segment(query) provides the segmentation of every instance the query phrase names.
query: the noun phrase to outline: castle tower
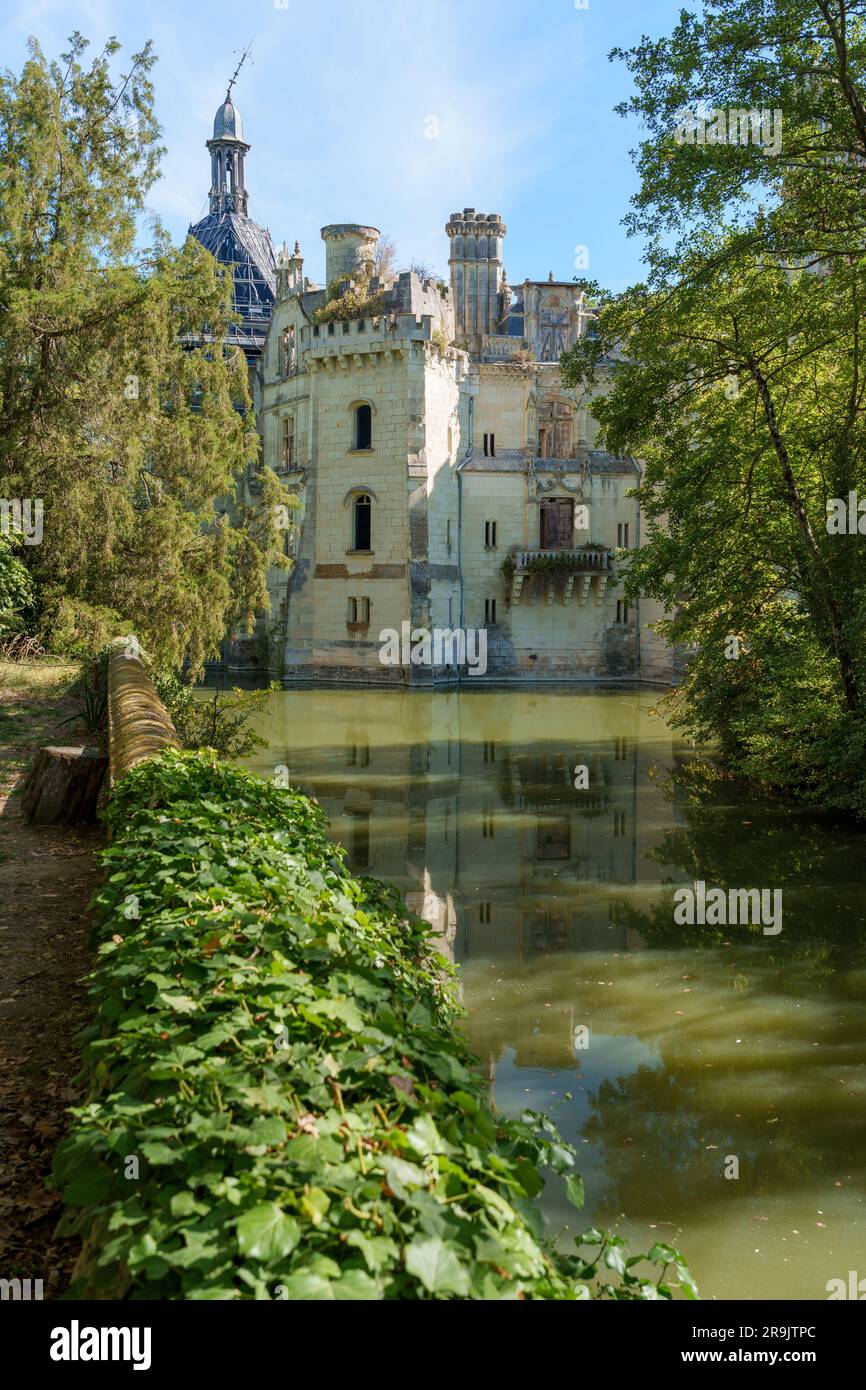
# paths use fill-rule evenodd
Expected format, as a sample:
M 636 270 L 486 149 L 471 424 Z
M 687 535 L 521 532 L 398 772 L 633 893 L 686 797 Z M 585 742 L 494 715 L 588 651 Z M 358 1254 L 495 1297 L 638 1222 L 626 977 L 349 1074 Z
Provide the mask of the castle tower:
M 371 262 L 375 254 L 375 247 L 380 235 L 377 228 L 356 224 L 332 224 L 321 228 L 321 235 L 326 244 L 326 287 L 330 287 L 335 280 L 352 278 L 365 262 Z
M 477 334 L 496 334 L 501 315 L 500 292 L 504 274 L 502 259 L 502 239 L 506 233 L 506 226 L 497 213 L 484 214 L 467 207 L 462 213 L 453 213 L 446 227 L 451 247 L 449 262 L 451 284 L 456 316 L 456 337 L 463 340 Z

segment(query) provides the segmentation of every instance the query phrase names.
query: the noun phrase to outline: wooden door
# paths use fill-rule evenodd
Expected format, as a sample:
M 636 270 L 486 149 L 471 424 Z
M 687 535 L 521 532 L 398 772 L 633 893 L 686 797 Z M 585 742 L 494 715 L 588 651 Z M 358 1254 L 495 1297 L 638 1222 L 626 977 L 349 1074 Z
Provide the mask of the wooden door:
M 574 503 L 568 499 L 551 499 L 541 503 L 540 512 L 540 545 L 542 549 L 549 550 L 571 549 L 573 545 Z

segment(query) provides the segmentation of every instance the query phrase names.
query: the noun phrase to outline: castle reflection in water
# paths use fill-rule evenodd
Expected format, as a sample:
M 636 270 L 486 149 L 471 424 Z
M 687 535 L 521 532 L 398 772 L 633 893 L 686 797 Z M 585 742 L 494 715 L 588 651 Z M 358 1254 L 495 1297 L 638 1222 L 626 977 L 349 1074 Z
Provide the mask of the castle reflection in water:
M 467 983 L 474 965 L 494 961 L 504 966 L 565 953 L 636 949 L 642 940 L 624 921 L 624 908 L 655 896 L 668 870 L 647 857 L 676 822 L 676 806 L 662 793 L 660 772 L 671 764 L 676 753 L 669 730 L 650 713 L 659 696 L 655 690 L 507 692 L 463 690 L 455 693 L 323 691 L 303 695 L 305 718 L 301 726 L 292 721 L 292 692 L 282 697 L 267 732 L 271 745 L 256 770 L 285 762 L 291 782 L 316 797 L 330 820 L 332 837 L 347 848 L 351 869 L 395 882 L 411 907 L 441 933 L 443 952 L 461 963 Z M 588 768 L 587 788 L 575 789 L 577 766 Z M 560 1020 L 561 1037 L 573 1060 L 569 1031 Z
M 548 1113 L 577 1152 L 588 1195 L 582 1222 L 616 1227 L 641 1250 L 663 1235 L 685 1250 L 705 1297 L 820 1298 L 833 1271 L 854 1268 L 863 1244 L 865 892 L 861 833 L 735 794 L 679 779 L 680 798 L 665 795 L 666 771 L 692 755 L 653 713 L 659 692 L 646 688 L 429 692 L 306 689 L 273 694 L 261 727 L 271 746 L 253 764 L 264 777 L 286 764 L 292 782 L 317 796 L 355 871 L 390 880 L 440 933 L 444 950 L 458 962 L 465 1031 L 501 1111 Z M 671 886 L 694 877 L 726 884 L 785 885 L 785 929 L 781 936 L 691 932 L 674 924 Z M 576 1216 L 559 1181 L 549 1181 L 541 1197 L 551 1231 L 570 1241 Z M 725 1182 L 722 1156 L 746 1154 L 740 1183 Z M 590 772 L 585 791 L 573 786 L 578 764 Z

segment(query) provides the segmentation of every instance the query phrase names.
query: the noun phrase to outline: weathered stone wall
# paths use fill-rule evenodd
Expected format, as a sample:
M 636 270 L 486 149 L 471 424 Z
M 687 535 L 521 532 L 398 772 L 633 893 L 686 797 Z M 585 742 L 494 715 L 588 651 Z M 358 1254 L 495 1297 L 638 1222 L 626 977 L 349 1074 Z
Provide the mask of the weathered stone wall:
M 170 716 L 157 694 L 152 681 L 139 657 L 125 654 L 130 644 L 126 641 L 114 647 L 108 661 L 109 775 L 111 786 L 122 776 L 147 758 L 157 755 L 169 747 L 180 748 L 180 742 Z
M 528 580 L 512 612 L 508 608 L 501 563 L 514 547 L 539 548 L 539 501 L 561 497 L 589 507 L 589 529 L 575 535 L 575 546 L 591 541 L 617 549 L 620 525 L 629 524 L 629 548 L 644 542 L 637 503 L 625 494 L 640 481 L 634 462 L 608 459 L 598 449 L 598 428 L 585 391 L 563 388 L 558 361 L 489 363 L 445 345 L 455 331 L 452 295 L 433 282 L 406 271 L 386 291 L 387 313 L 316 326 L 308 316 L 318 296 L 285 293 L 276 306 L 263 359 L 261 426 L 265 461 L 281 472 L 285 416 L 293 420 L 294 467 L 285 480 L 301 499 L 289 552 L 295 562 L 291 579 L 275 570 L 270 585 L 279 632 L 277 669 L 286 678 L 398 682 L 430 680 L 429 670 L 381 667 L 379 635 L 408 621 L 415 628 L 487 627 L 490 677 L 675 680 L 674 658 L 647 625 L 662 616 L 656 603 L 631 604 L 626 622 L 616 622 L 627 555 L 621 552 L 606 584 L 596 575 L 553 597 L 539 579 Z M 572 341 L 585 306 L 574 286 L 526 281 L 524 298 L 533 334 L 554 332 L 544 316 L 554 295 L 568 308 L 564 343 Z M 353 551 L 352 512 L 354 491 L 364 489 L 373 497 L 371 551 Z M 372 409 L 372 448 L 358 451 L 352 437 L 354 407 L 366 401 Z M 351 622 L 352 598 L 370 600 L 369 623 Z M 535 456 L 541 439 L 561 450 L 559 465 Z M 297 351 L 289 368 L 278 344 L 290 328 Z M 485 546 L 485 521 L 497 521 L 497 548 Z M 485 619 L 485 598 L 498 601 L 495 626 Z M 452 250 L 452 273 L 461 270 L 465 245 Z M 495 435 L 495 458 L 484 457 L 484 436 Z M 488 218 L 482 228 L 490 251 Z
M 448 600 L 457 590 L 456 548 L 457 488 L 452 467 L 460 447 L 465 413 L 460 404 L 466 356 L 442 346 L 439 315 L 397 314 L 395 320 L 355 320 L 317 327 L 294 320 L 299 349 L 296 373 L 280 380 L 271 348 L 274 337 L 299 312 L 296 299 L 279 305 L 272 324 L 266 363 L 263 422 L 265 460 L 279 469 L 284 416 L 292 416 L 296 469 L 286 477 L 303 504 L 295 517 L 294 577 L 290 585 L 283 674 L 349 678 L 361 671 L 371 680 L 403 680 L 406 673 L 383 670 L 379 661 L 379 633 L 408 621 L 425 625 L 448 624 Z M 372 498 L 370 551 L 353 549 L 353 503 L 362 490 Z M 357 450 L 353 436 L 355 408 L 368 403 L 372 413 L 371 448 Z M 425 302 L 431 296 L 447 310 L 447 300 L 433 283 L 402 275 L 397 284 Z M 369 599 L 369 624 L 350 622 L 350 599 Z M 272 586 L 275 614 L 279 616 L 280 580 L 276 574 Z

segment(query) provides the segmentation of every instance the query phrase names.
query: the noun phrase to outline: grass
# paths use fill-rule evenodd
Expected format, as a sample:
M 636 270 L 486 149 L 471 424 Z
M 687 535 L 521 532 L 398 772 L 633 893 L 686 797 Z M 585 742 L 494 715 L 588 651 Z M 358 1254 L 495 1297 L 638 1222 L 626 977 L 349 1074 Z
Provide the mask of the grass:
M 66 691 L 79 673 L 79 664 L 60 658 L 47 658 L 36 661 L 19 663 L 0 660 L 0 691 L 4 696 L 10 691 L 24 691 L 35 697 L 49 696 L 53 697 Z
M 51 658 L 37 661 L 18 663 L 0 661 L 0 797 L 7 793 L 36 747 L 59 739 L 64 732 L 58 728 L 59 721 L 68 711 L 66 703 L 70 688 L 78 676 L 80 668 L 76 663 Z

